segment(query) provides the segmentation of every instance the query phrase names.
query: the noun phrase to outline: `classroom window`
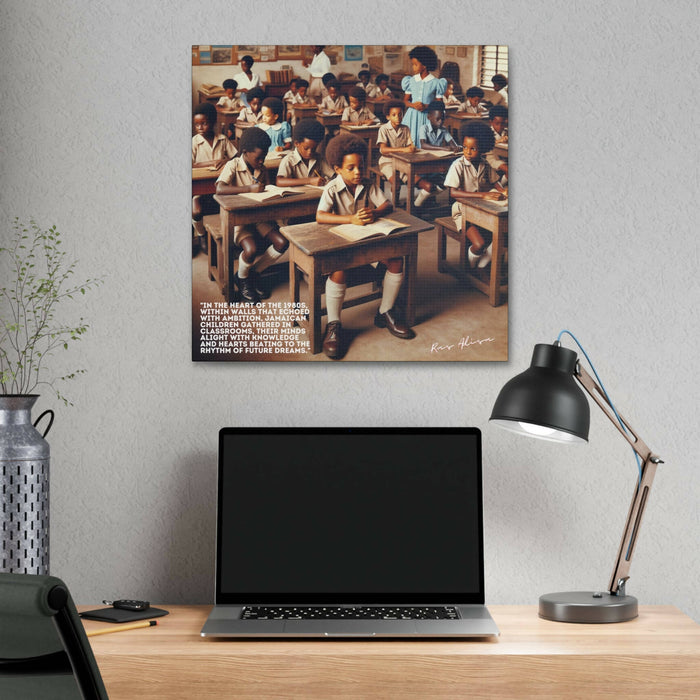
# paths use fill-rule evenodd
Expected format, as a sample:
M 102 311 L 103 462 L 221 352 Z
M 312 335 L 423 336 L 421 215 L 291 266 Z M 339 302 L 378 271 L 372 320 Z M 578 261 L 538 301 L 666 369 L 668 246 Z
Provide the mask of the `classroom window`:
M 481 51 L 480 70 L 480 85 L 491 88 L 491 77 L 498 73 L 508 75 L 508 46 L 491 45 L 489 46 L 484 45 L 480 47 Z

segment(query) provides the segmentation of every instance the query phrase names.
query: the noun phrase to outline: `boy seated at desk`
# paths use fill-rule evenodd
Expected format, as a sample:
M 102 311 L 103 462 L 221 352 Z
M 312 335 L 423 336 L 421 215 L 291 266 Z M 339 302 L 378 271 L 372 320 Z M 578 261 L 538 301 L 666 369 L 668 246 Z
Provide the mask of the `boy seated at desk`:
M 244 301 L 253 304 L 270 296 L 269 290 L 265 288 L 260 279 L 260 274 L 278 260 L 288 247 L 288 242 L 280 232 L 274 220 L 235 226 L 233 243 L 242 249 L 238 262 L 238 268 L 234 280 Z M 263 164 L 271 143 L 270 137 L 260 128 L 252 127 L 245 130 L 240 139 L 241 155 L 228 161 L 216 182 L 216 194 L 221 195 L 240 194 L 244 192 L 262 192 L 268 182 L 267 172 Z
M 262 89 L 257 87 L 248 91 L 246 96 L 247 98 L 248 106 L 244 107 L 238 115 L 237 122 L 241 122 L 255 124 L 262 122 L 262 113 L 261 109 L 262 103 L 265 98 L 265 94 Z
M 490 125 L 494 133 L 495 141 L 496 144 L 508 144 L 508 108 L 502 105 L 494 105 L 489 111 Z
M 373 111 L 366 106 L 366 93 L 362 87 L 354 86 L 349 91 L 348 96 L 349 106 L 345 108 L 341 117 L 341 124 L 348 125 L 372 125 L 379 124 L 380 120 L 376 116 Z
M 218 169 L 237 154 L 237 150 L 233 143 L 222 134 L 215 134 L 215 128 L 217 121 L 217 113 L 216 108 L 211 102 L 202 102 L 194 109 L 193 122 L 195 133 L 192 139 L 192 167 L 209 167 Z M 208 249 L 206 231 L 202 220 L 205 215 L 218 213 L 219 208 L 211 195 L 195 195 L 192 200 L 192 223 L 196 236 L 195 242 L 202 251 L 206 253 Z M 193 246 L 193 252 L 197 246 Z
M 379 74 L 376 79 L 377 83 L 377 91 L 375 97 L 382 100 L 395 99 L 391 90 L 388 86 L 389 82 L 389 76 L 385 74 Z
M 359 81 L 355 86 L 360 87 L 365 91 L 367 97 L 375 97 L 377 93 L 378 89 L 377 85 L 371 82 L 371 74 L 369 70 L 361 70 L 358 74 Z
M 323 157 L 315 151 L 324 139 L 324 127 L 314 119 L 302 119 L 294 126 L 293 135 L 294 150 L 283 158 L 278 169 L 276 184 L 281 187 L 291 187 L 304 185 L 323 186 L 334 176 L 334 172 Z
M 257 126 L 269 135 L 271 142 L 269 149 L 270 152 L 282 152 L 291 148 L 292 140 L 292 131 L 288 122 L 283 120 L 284 103 L 279 98 L 269 97 L 263 100 L 261 108 L 262 120 Z
M 465 122 L 459 131 L 463 146 L 463 157 L 454 161 L 450 167 L 444 181 L 445 186 L 450 188 L 450 196 L 456 200 L 452 207 L 452 216 L 458 231 L 462 226 L 462 202 L 467 203 L 476 199 L 500 200 L 504 198 L 504 191 L 498 184 L 501 178 L 498 172 L 489 165 L 484 156 L 494 148 L 494 137 L 491 128 L 482 121 Z M 491 262 L 492 250 L 491 244 L 486 245 L 486 239 L 491 237 L 491 233 L 473 224 L 469 224 L 466 229 L 466 235 L 471 244 L 468 250 L 468 260 L 470 267 L 484 268 Z
M 341 94 L 341 85 L 336 79 L 328 83 L 326 87 L 328 93 L 327 96 L 322 99 L 320 109 L 337 114 L 342 114 L 345 108 L 348 107 L 348 103 L 344 95 Z
M 288 107 L 292 105 L 296 102 L 298 94 L 298 78 L 293 78 L 290 82 L 288 91 L 284 94 L 283 98 L 283 102 L 287 104 Z
M 429 123 L 419 126 L 419 133 L 420 149 L 428 151 L 433 150 L 448 150 L 456 153 L 461 150 L 453 138 L 448 129 L 444 127 L 445 111 L 445 104 L 441 101 L 436 100 L 430 103 L 426 109 Z M 430 183 L 439 191 L 444 191 L 445 173 L 435 172 L 423 176 Z M 415 202 L 418 206 L 418 198 L 421 194 L 420 192 Z
M 342 224 L 349 223 L 364 226 L 391 212 L 393 207 L 376 184 L 363 179 L 366 146 L 362 140 L 348 133 L 342 133 L 330 140 L 326 149 L 326 158 L 337 174 L 325 187 L 318 206 L 316 221 L 320 224 Z M 336 270 L 327 278 L 325 292 L 328 319 L 323 342 L 323 351 L 330 359 L 339 359 L 345 354 L 346 348 L 342 334 L 341 313 L 346 291 L 346 274 L 344 270 Z M 403 258 L 393 258 L 382 262 L 387 267 L 383 282 L 382 300 L 374 321 L 376 327 L 387 328 L 392 335 L 402 339 L 415 338 L 415 333 L 398 319 L 393 308 L 399 293 L 403 279 Z
M 398 183 L 394 182 L 395 171 L 391 154 L 396 153 L 413 153 L 417 150 L 411 138 L 410 127 L 401 123 L 405 112 L 405 104 L 399 100 L 390 100 L 385 103 L 383 111 L 388 121 L 379 127 L 376 141 L 381 155 L 378 161 L 378 165 L 382 174 L 391 184 L 393 190 Z M 421 189 L 415 200 L 415 206 L 421 206 L 433 189 L 431 183 L 416 175 L 414 184 Z M 401 182 L 407 182 L 407 175 L 401 174 Z
M 295 102 L 291 106 L 293 107 L 297 105 L 312 105 L 316 104 L 315 102 L 308 93 L 309 86 L 309 82 L 304 79 L 299 78 L 297 81 L 297 94 Z M 296 124 L 298 118 L 295 114 L 292 119 L 292 126 Z
M 482 106 L 480 104 L 484 97 L 484 92 L 479 86 L 472 86 L 466 91 L 465 102 L 460 105 L 460 111 L 474 115 L 487 116 L 487 110 Z
M 216 107 L 224 111 L 231 111 L 238 110 L 242 106 L 239 98 L 235 95 L 237 87 L 237 82 L 232 79 L 225 79 L 222 84 L 225 94 L 218 100 Z
M 454 93 L 455 89 L 455 85 L 453 81 L 449 79 L 446 79 L 447 85 L 443 98 L 444 102 L 446 108 L 459 108 L 462 104 L 460 100 L 456 96 Z

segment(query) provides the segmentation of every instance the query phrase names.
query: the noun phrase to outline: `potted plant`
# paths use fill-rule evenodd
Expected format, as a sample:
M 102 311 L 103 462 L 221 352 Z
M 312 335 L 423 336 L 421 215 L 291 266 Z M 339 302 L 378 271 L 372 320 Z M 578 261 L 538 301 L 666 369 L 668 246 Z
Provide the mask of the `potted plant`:
M 80 369 L 57 377 L 50 372 L 49 361 L 56 351 L 66 349 L 87 331 L 88 326 L 81 317 L 78 324 L 66 324 L 56 316 L 59 306 L 99 284 L 100 279 L 88 279 L 78 285 L 73 280 L 76 264 L 63 249 L 61 235 L 54 226 L 45 231 L 32 220 L 27 226 L 15 219 L 11 238 L 7 246 L 0 247 L 0 359 L 0 479 L 2 483 L 3 556 L 0 560 L 0 572 L 49 574 L 48 523 L 49 447 L 44 438 L 53 423 L 53 410 L 46 411 L 32 424 L 31 409 L 38 398 L 37 389 L 48 386 L 65 405 L 70 404 L 58 385 L 73 378 L 85 371 Z M 34 427 L 46 415 L 50 416 L 48 425 L 42 436 Z

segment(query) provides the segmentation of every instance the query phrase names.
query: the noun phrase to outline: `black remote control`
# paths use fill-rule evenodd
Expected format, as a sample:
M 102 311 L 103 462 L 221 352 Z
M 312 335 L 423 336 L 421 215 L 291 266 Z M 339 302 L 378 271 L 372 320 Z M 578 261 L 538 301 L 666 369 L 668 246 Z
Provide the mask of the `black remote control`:
M 111 602 L 111 605 L 115 608 L 135 612 L 147 610 L 150 606 L 150 602 L 139 600 L 124 599 Z M 109 604 L 108 600 L 103 603 Z

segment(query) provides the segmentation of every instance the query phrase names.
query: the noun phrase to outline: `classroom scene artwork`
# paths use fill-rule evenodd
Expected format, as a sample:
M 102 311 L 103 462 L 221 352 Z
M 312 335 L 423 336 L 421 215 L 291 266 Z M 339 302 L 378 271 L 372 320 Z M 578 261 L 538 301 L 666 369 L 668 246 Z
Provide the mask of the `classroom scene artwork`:
M 506 361 L 508 357 L 508 220 L 509 198 L 508 47 L 500 45 L 192 45 L 192 360 L 200 362 L 385 362 Z

